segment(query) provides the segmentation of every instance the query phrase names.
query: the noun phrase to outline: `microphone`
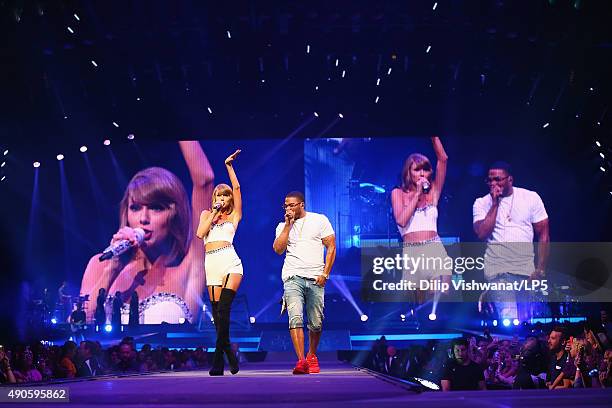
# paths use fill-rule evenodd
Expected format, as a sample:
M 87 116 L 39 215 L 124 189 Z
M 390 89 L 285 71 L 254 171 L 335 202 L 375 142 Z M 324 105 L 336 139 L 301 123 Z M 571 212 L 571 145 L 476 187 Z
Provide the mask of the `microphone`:
M 219 202 L 218 202 L 214 204 L 213 209 L 218 210 L 222 207 L 222 204 Z
M 422 185 L 423 191 L 425 193 L 429 193 L 431 186 L 429 182 L 428 181 L 424 181 Z
M 134 245 L 128 240 L 121 240 L 109 246 L 104 250 L 102 255 L 100 256 L 99 261 L 103 261 L 111 258 L 115 256 L 119 256 L 135 246 L 141 245 L 144 240 L 145 233 L 143 229 L 139 228 L 134 229 L 138 243 L 139 244 Z

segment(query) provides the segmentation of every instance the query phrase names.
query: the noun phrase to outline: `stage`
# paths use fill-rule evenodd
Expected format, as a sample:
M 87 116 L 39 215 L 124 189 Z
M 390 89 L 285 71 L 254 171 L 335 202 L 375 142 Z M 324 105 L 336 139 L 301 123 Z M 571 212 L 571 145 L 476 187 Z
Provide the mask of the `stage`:
M 333 407 L 398 407 L 410 403 L 423 408 L 430 407 L 452 406 L 456 408 L 480 406 L 485 407 L 512 407 L 573 406 L 608 407 L 612 398 L 612 390 L 592 389 L 563 390 L 553 392 L 545 390 L 519 391 L 451 392 L 417 392 L 407 384 L 334 360 L 332 354 L 321 357 L 321 374 L 295 376 L 290 373 L 294 363 L 286 352 L 270 357 L 266 362 L 243 364 L 240 372 L 233 377 L 227 370 L 224 377 L 210 377 L 207 371 L 190 371 L 127 376 L 119 377 L 115 376 L 70 382 L 61 385 L 70 389 L 70 407 L 135 405 L 153 407 L 247 406 L 252 407 L 283 406 Z M 67 405 L 46 403 L 45 406 L 65 406 Z

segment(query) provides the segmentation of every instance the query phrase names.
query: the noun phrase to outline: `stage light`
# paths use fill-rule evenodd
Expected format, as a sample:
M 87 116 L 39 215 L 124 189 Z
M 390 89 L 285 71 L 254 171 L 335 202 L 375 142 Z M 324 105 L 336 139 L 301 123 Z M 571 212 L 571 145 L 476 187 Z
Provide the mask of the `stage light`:
M 375 100 L 375 103 L 378 103 L 380 98 L 379 97 L 378 95 Z
M 335 66 L 338 67 L 339 63 L 339 59 L 336 59 L 335 62 Z
M 342 78 L 344 78 L 346 73 L 346 70 L 343 70 L 342 73 Z
M 426 388 L 433 390 L 440 390 L 440 387 L 435 383 L 431 381 L 424 379 L 419 378 L 417 377 L 413 377 L 416 381 Z
M 108 146 L 112 143 L 111 142 L 109 139 L 105 139 L 107 140 L 104 140 L 103 144 L 106 146 Z
M 595 90 L 593 89 L 595 88 L 591 87 L 588 89 L 593 92 Z
M 210 115 L 211 114 L 213 113 L 211 108 L 209 107 L 207 107 L 207 109 Z
M 75 13 L 73 15 L 77 21 L 81 21 L 80 20 L 79 16 Z
M 549 125 L 548 121 L 547 124 L 546 122 L 543 126 L 543 128 L 547 128 Z
M 81 146 L 80 148 L 80 152 L 84 153 L 88 151 L 86 150 L 88 150 L 86 146 Z
M 206 306 L 204 303 L 202 306 L 202 311 L 205 312 L 206 310 Z
M 115 126 L 117 129 L 119 126 L 117 123 L 113 121 L 112 123 L 114 127 Z
M 34 162 L 33 165 L 34 168 L 39 168 L 40 166 L 40 162 Z
M 53 325 L 57 324 L 57 320 L 54 316 L 51 320 L 51 322 Z
M 104 327 L 105 332 L 109 333 L 111 332 L 113 328 L 112 329 L 112 325 L 108 324 L 107 323 Z
M 253 324 L 256 322 L 256 318 L 253 316 L 252 315 L 249 319 L 250 323 Z
M 600 166 L 600 170 L 603 172 L 607 171 L 606 170 L 603 166 Z
M 428 45 L 427 50 L 426 48 L 426 53 L 429 53 L 431 49 L 431 45 Z
M 508 327 L 510 324 L 510 320 L 506 318 L 507 319 L 503 319 L 502 323 L 504 327 Z
M 387 75 L 390 75 L 392 71 L 392 68 L 390 67 L 387 72 Z
M 514 326 L 518 326 L 520 323 L 520 322 L 516 317 L 512 322 Z
M 5 150 L 3 153 L 4 156 L 8 155 L 9 151 L 10 150 Z
M 68 115 L 67 117 L 65 114 L 64 119 L 68 119 Z
M 316 86 L 315 87 L 315 91 L 318 91 L 319 87 L 318 85 Z
M 577 115 L 576 113 L 575 118 L 579 118 L 580 117 L 578 113 Z
M 362 322 L 366 322 L 368 320 L 368 316 L 364 314 L 362 314 L 361 317 L 360 316 Z
M 69 26 L 68 25 L 67 29 L 71 34 L 75 34 L 74 33 L 73 29 Z
M 226 32 L 228 39 L 231 39 L 231 34 L 229 30 L 226 31 Z
M 127 137 L 128 140 L 134 140 L 135 137 L 134 134 L 129 134 Z
M 310 45 L 307 45 L 306 50 L 307 55 L 309 52 L 310 54 Z
M 600 157 L 603 159 L 605 159 L 605 157 L 604 153 L 601 153 L 600 151 Z
M 98 67 L 98 64 L 93 60 L 91 60 L 91 62 L 94 67 Z
M 95 325 L 95 332 L 99 332 L 99 328 L 100 329 L 99 325 Z
M 376 86 L 379 86 L 380 84 L 381 79 L 379 78 L 377 78 Z
M 0 181 L 4 181 L 6 178 L 6 176 L 2 176 L 2 179 L 1 177 Z
M 340 113 L 338 114 L 339 118 L 344 118 L 344 117 L 342 113 Z
M 597 147 L 601 147 L 601 143 L 600 142 L 596 140 L 595 143 Z
M 601 124 L 601 123 L 602 122 L 598 121 L 596 122 L 599 127 Z
M 406 317 L 406 315 L 404 314 L 400 314 L 400 317 L 403 321 Z
M 136 100 L 139 101 L 142 99 L 139 97 L 137 97 Z
M 436 1 L 433 6 L 433 10 L 435 11 L 437 7 L 438 3 Z
M 314 115 L 315 117 L 319 117 L 319 115 L 315 110 Z
M 4 167 L 6 164 L 6 162 L 2 162 L 2 165 L 1 163 L 0 167 Z
M 178 322 L 180 324 L 184 324 L 186 320 L 184 317 L 179 317 Z
M 60 161 L 64 159 L 64 155 L 62 154 L 58 154 L 56 157 L 58 161 Z
M 481 320 L 480 324 L 482 328 L 483 326 L 484 328 L 484 322 L 485 324 L 484 320 Z
M 261 82 L 264 83 L 265 83 L 265 79 L 261 79 Z
M 495 318 L 492 323 L 494 327 L 497 327 L 498 323 L 498 322 Z
M 428 317 L 430 321 L 435 321 L 437 319 L 437 315 L 434 313 L 430 313 Z

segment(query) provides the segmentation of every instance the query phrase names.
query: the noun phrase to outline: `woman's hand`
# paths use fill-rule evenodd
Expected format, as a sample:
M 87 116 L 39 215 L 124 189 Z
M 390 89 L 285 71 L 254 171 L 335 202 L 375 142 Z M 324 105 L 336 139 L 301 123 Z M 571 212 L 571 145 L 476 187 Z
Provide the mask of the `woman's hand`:
M 225 160 L 225 164 L 231 166 L 233 161 L 234 161 L 241 152 L 241 151 L 242 150 L 238 149 Z
M 111 245 L 112 245 L 119 241 L 124 240 L 129 240 L 131 244 L 135 246 L 139 245 L 138 237 L 134 229 L 126 226 L 118 230 L 113 236 L 111 240 Z

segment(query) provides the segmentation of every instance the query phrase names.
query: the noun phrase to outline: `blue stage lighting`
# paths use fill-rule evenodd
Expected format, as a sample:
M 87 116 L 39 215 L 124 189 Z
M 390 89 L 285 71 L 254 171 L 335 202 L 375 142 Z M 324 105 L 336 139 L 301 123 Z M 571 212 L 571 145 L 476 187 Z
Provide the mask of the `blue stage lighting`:
M 512 322 L 514 326 L 518 326 L 520 323 L 520 321 L 519 320 L 515 318 L 514 320 L 513 318 L 513 322 Z
M 504 327 L 506 327 L 510 326 L 510 320 L 506 318 L 507 319 L 503 319 L 503 323 L 502 321 Z
M 437 315 L 434 313 L 430 313 L 428 317 L 430 321 L 435 321 L 437 319 Z
M 498 321 L 497 320 L 493 320 L 493 322 L 492 322 L 494 327 L 497 327 L 498 323 Z
M 54 316 L 51 320 L 51 322 L 53 325 L 57 324 L 57 320 Z
M 366 322 L 368 320 L 368 316 L 364 314 L 361 315 L 361 320 L 362 322 Z
M 104 327 L 104 329 L 105 331 L 110 333 L 111 332 L 113 328 L 112 329 L 112 325 L 108 324 L 107 323 Z

